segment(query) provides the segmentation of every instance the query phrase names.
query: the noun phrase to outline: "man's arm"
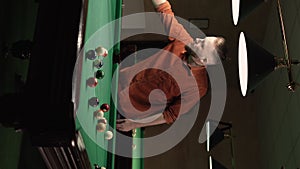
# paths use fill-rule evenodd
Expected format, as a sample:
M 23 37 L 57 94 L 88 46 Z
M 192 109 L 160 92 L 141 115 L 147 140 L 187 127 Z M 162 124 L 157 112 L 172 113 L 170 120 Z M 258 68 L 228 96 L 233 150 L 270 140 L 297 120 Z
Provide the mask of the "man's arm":
M 121 131 L 130 131 L 130 130 L 138 128 L 151 126 L 163 124 L 167 123 L 168 124 L 172 124 L 177 118 L 179 115 L 181 107 L 182 109 L 181 115 L 182 114 L 184 114 L 192 110 L 192 109 L 195 105 L 198 106 L 200 105 L 196 104 L 199 100 L 197 99 L 198 97 L 196 89 L 194 90 L 190 90 L 188 95 L 183 97 L 185 97 L 186 98 L 177 99 L 173 104 L 166 108 L 164 112 L 160 114 L 153 115 L 142 119 L 137 120 L 127 119 L 121 119 L 117 120 L 117 129 Z
M 165 0 L 152 0 L 152 2 L 155 8 L 156 7 L 157 7 L 167 1 Z
M 166 32 L 169 37 L 169 41 L 170 39 L 172 41 L 176 39 L 186 44 L 192 42 L 193 40 L 189 33 L 186 31 L 182 24 L 179 23 L 173 13 L 171 5 L 167 0 L 152 0 L 153 5 L 154 5 L 157 12 L 161 13 L 161 17 L 163 25 L 164 25 L 165 29 Z
M 129 119 L 121 119 L 117 120 L 117 129 L 121 131 L 129 131 L 138 128 L 144 127 L 157 125 L 166 123 L 166 121 L 163 116 L 163 114 L 160 114 L 159 116 L 152 121 L 146 122 L 140 122 Z M 153 118 L 155 116 L 154 114 Z

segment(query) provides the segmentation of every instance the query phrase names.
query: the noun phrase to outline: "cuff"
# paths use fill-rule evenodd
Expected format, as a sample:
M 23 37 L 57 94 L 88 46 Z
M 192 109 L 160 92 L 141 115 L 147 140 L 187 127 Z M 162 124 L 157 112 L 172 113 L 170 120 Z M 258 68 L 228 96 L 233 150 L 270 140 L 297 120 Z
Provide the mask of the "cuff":
M 166 2 L 168 0 L 152 0 L 153 5 L 156 7 L 157 7 L 162 4 Z

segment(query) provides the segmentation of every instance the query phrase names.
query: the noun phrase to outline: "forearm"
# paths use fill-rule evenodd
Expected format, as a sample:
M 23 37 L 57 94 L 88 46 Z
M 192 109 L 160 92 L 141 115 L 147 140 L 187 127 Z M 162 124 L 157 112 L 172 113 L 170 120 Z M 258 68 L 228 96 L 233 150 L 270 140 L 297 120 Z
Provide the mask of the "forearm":
M 167 35 L 169 36 L 169 40 L 172 41 L 176 39 L 184 43 L 189 43 L 194 40 L 192 38 L 190 35 L 181 24 L 177 21 L 176 17 L 174 17 L 174 13 L 172 10 L 171 4 L 166 0 L 152 0 L 153 3 L 156 9 L 156 12 L 161 13 L 163 14 L 161 15 L 160 15 Z
M 162 113 L 161 115 L 154 119 L 154 120 L 146 122 L 141 122 L 135 121 L 136 125 L 135 123 L 136 128 L 139 128 L 144 127 L 157 125 L 166 123 L 166 120 L 164 118 Z

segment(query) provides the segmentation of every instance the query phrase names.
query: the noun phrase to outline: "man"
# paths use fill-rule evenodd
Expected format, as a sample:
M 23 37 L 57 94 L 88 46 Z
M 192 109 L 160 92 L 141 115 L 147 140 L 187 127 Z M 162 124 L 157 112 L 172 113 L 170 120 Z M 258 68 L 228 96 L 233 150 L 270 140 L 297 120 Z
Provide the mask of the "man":
M 218 37 L 207 37 L 203 39 L 197 38 L 194 41 L 192 38 L 180 23 L 175 19 L 170 3 L 166 0 L 152 0 L 157 12 L 161 13 L 161 18 L 166 31 L 169 37 L 170 43 L 162 50 L 157 53 L 153 56 L 135 65 L 121 69 L 119 74 L 118 111 L 126 118 L 117 120 L 117 129 L 121 131 L 129 131 L 136 128 L 151 126 L 167 123 L 172 124 L 179 116 L 188 112 L 194 107 L 207 92 L 208 86 L 208 79 L 206 70 L 206 66 L 211 65 L 220 64 L 219 58 L 225 56 L 224 44 L 225 42 L 224 38 Z

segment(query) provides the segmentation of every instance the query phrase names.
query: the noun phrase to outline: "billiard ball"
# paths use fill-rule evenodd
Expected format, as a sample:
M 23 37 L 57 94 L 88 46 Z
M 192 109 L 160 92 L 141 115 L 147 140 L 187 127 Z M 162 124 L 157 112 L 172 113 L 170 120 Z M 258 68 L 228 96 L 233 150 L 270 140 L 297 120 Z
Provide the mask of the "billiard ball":
M 96 164 L 94 164 L 94 169 L 100 169 L 100 166 Z
M 77 140 L 77 146 L 80 151 L 84 151 L 85 150 L 85 146 L 81 137 L 78 137 Z
M 110 106 L 107 104 L 105 103 L 101 105 L 100 108 L 103 112 L 106 112 L 110 110 Z
M 93 77 L 89 78 L 87 81 L 87 85 L 90 87 L 96 87 L 98 83 L 98 82 L 97 78 Z
M 101 56 L 106 57 L 108 54 L 107 48 L 106 50 L 104 47 L 98 46 L 100 47 L 98 47 L 95 49 L 97 56 Z
M 133 129 L 132 132 L 132 137 L 135 137 L 137 133 L 136 129 Z
M 96 54 L 95 50 L 88 50 L 85 54 L 86 58 L 91 59 L 89 60 L 94 60 L 97 56 L 97 52 Z
M 96 119 L 100 119 L 104 117 L 104 112 L 101 110 L 97 110 L 94 112 L 94 116 Z
M 98 79 L 100 79 L 104 78 L 105 73 L 104 72 L 103 70 L 99 70 L 95 73 L 95 77 Z
M 99 69 L 104 65 L 103 61 L 98 59 L 93 62 L 94 67 L 98 68 Z
M 88 100 L 90 101 L 88 101 L 90 106 L 95 107 L 99 105 L 99 99 L 97 97 L 93 97 Z
M 106 140 L 109 140 L 113 138 L 113 133 L 110 131 L 106 131 L 104 136 Z
M 106 129 L 106 124 L 105 124 L 101 122 L 99 122 L 98 124 L 97 122 L 96 129 L 98 132 L 104 132 Z
M 95 164 L 94 165 L 94 169 L 107 169 L 104 167 L 100 167 L 99 165 Z
M 103 117 L 101 118 L 99 118 L 98 123 L 102 123 L 107 124 L 107 120 Z
M 134 151 L 137 147 L 136 144 L 132 144 L 132 148 Z

